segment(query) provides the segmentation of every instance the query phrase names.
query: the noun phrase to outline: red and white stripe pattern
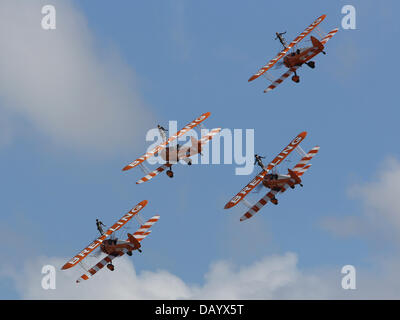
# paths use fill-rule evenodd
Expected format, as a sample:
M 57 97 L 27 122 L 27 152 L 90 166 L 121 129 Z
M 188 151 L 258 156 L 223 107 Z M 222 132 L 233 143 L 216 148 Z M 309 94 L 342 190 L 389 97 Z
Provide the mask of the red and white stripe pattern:
M 306 136 L 307 132 L 304 131 L 299 134 L 290 142 L 288 146 L 283 149 L 274 159 L 273 161 L 269 163 L 267 167 L 262 171 L 248 184 L 226 204 L 224 208 L 227 209 L 231 208 L 236 205 L 251 191 L 262 181 L 264 177 L 270 170 L 278 165 L 298 146 Z
M 202 137 L 199 141 L 201 144 L 202 145 L 206 144 L 207 142 L 213 138 L 213 136 L 214 136 L 221 131 L 221 128 L 217 128 L 213 129 L 207 134 Z
M 250 218 L 258 212 L 269 200 L 274 199 L 275 195 L 279 192 L 277 191 L 272 190 L 269 192 L 262 198 L 240 218 L 240 221 L 242 221 L 246 220 Z
M 151 172 L 147 175 L 136 182 L 136 184 L 140 184 L 144 182 L 148 181 L 165 170 L 166 169 L 171 167 L 171 164 L 164 164 L 153 171 Z
M 316 155 L 320 148 L 318 145 L 309 151 L 306 156 L 303 157 L 296 165 L 293 169 L 300 178 L 311 166 L 308 162 Z M 271 190 L 261 199 L 247 212 L 241 217 L 240 222 L 250 218 L 258 212 L 269 200 L 274 198 L 278 191 Z M 285 192 L 290 186 L 286 184 L 280 189 L 279 193 Z
M 133 208 L 118 221 L 115 223 L 101 236 L 90 244 L 62 267 L 63 270 L 70 268 L 74 266 L 78 263 L 84 259 L 94 250 L 99 247 L 104 240 L 114 232 L 118 230 L 126 224 L 130 219 L 136 215 L 146 206 L 148 202 L 147 200 L 143 200 Z
M 79 283 L 83 280 L 87 280 L 95 274 L 100 270 L 106 265 L 112 262 L 113 259 L 119 256 L 121 256 L 128 251 L 127 249 L 123 249 L 119 254 L 111 254 L 106 257 L 103 259 L 90 269 L 89 269 L 87 273 L 83 274 L 80 278 L 75 281 L 78 283 Z
M 151 231 L 149 230 L 152 225 L 159 220 L 160 216 L 158 215 L 156 215 L 151 218 L 138 229 L 133 235 L 139 242 L 143 240 L 146 236 L 150 234 Z
M 114 253 L 109 255 L 103 259 L 90 269 L 84 274 L 75 282 L 79 283 L 83 280 L 87 280 L 96 273 L 100 270 L 106 265 L 112 262 L 113 259 L 124 254 L 129 251 L 124 248 L 120 252 Z M 158 221 L 160 217 L 159 215 L 156 215 L 151 218 L 136 231 L 133 235 L 140 243 L 143 239 L 151 233 L 149 229 L 154 223 Z M 125 240 L 129 242 L 129 239 Z
M 264 93 L 266 93 L 274 89 L 280 84 L 294 72 L 299 67 L 293 67 L 286 72 L 279 78 L 272 83 L 269 87 L 264 90 Z
M 325 19 L 326 15 L 323 15 L 318 18 L 308 27 L 298 36 L 283 50 L 274 58 L 264 66 L 255 74 L 247 81 L 251 81 L 257 78 L 268 70 L 280 59 L 285 56 L 285 55 L 290 49 L 304 38 L 316 27 Z
M 307 155 L 302 158 L 295 166 L 293 169 L 294 173 L 295 171 L 298 176 L 300 176 L 304 174 L 304 172 L 312 165 L 308 165 L 307 167 L 308 162 L 316 155 L 320 148 L 319 146 L 316 146 L 309 151 Z
M 338 30 L 338 28 L 336 28 L 334 29 L 327 34 L 321 41 L 322 44 L 325 45 L 327 41 L 331 39 L 336 33 Z
M 125 171 L 133 168 L 145 161 L 147 159 L 153 156 L 157 153 L 158 153 L 163 149 L 171 142 L 181 136 L 182 136 L 194 128 L 201 123 L 210 116 L 211 112 L 207 112 L 202 115 L 193 121 L 168 139 L 168 140 L 157 146 L 153 149 L 141 157 L 132 162 L 123 168 L 123 171 Z

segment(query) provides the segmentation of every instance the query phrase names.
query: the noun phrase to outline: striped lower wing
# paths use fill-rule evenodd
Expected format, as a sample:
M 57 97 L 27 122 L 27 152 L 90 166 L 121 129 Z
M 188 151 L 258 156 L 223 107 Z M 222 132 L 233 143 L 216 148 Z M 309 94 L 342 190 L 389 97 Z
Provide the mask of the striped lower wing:
M 136 182 L 136 184 L 140 184 L 147 181 L 151 179 L 165 170 L 165 169 L 170 167 L 172 165 L 166 164 L 164 164 L 164 165 L 151 172 L 147 175 Z
M 248 219 L 255 215 L 269 200 L 273 199 L 278 192 L 272 190 L 269 192 L 262 198 L 240 218 L 240 221 L 243 221 Z
M 264 93 L 266 93 L 274 89 L 280 84 L 293 73 L 293 71 L 297 69 L 298 68 L 293 68 L 295 69 L 290 69 L 286 72 L 279 78 L 272 83 L 269 87 L 264 90 Z
M 107 256 L 90 269 L 89 269 L 87 273 L 83 274 L 76 282 L 79 283 L 83 280 L 87 280 L 95 274 L 100 270 L 106 265 L 112 262 L 112 260 L 119 256 L 121 256 L 128 251 L 126 249 L 122 249 L 124 250 L 118 254 L 111 254 Z

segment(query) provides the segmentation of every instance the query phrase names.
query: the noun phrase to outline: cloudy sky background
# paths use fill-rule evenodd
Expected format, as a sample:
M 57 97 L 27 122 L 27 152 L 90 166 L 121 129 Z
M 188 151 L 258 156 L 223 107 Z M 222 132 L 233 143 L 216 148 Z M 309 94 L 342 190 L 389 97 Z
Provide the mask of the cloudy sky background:
M 131 2 L 87 1 L 10 1 L 0 3 L 0 142 L 2 187 L 1 234 L 0 297 L 4 299 L 91 298 L 178 299 L 205 298 L 282 299 L 303 298 L 400 298 L 399 256 L 400 206 L 400 161 L 395 67 L 389 63 L 391 54 L 400 49 L 394 40 L 400 29 L 395 14 L 399 8 L 398 2 L 353 1 L 357 14 L 357 30 L 342 30 L 341 25 L 343 1 L 298 3 L 291 6 L 255 1 L 250 3 L 174 1 Z M 177 120 L 179 128 L 208 110 L 213 114 L 205 123 L 207 128 L 255 128 L 255 151 L 271 159 L 299 132 L 306 130 L 308 135 L 302 146 L 306 151 L 318 143 L 321 149 L 303 180 L 305 187 L 282 195 L 278 206 L 267 206 L 254 218 L 246 222 L 238 222 L 244 208 L 224 210 L 223 205 L 250 180 L 251 176 L 234 176 L 235 165 L 177 166 L 173 181 L 162 176 L 138 187 L 134 182 L 143 175 L 139 169 L 122 173 L 121 168 L 141 154 L 147 147 L 144 134 L 158 123 L 167 125 L 169 120 Z M 162 217 L 143 244 L 143 253 L 116 260 L 116 272 L 100 272 L 92 279 L 77 286 L 74 281 L 83 273 L 79 267 L 64 272 L 58 269 L 96 236 L 95 218 L 110 225 L 137 203 L 146 198 L 150 202 L 142 212 L 145 218 L 158 213 Z M 302 68 L 300 85 L 288 81 L 267 95 L 261 92 L 268 84 L 261 79 L 248 84 L 247 79 L 281 48 L 273 39 L 275 31 L 287 31 L 287 40 L 293 38 L 321 14 L 328 14 L 321 27 L 326 32 L 340 26 L 339 32 L 327 45 L 327 55 L 315 58 L 317 69 Z M 52 3 L 57 9 L 57 30 L 41 30 L 41 7 Z M 349 263 L 357 269 L 357 290 L 341 290 L 341 268 Z M 57 290 L 43 290 L 41 269 L 46 263 L 57 267 Z M 279 76 L 283 70 L 275 70 L 274 75 Z

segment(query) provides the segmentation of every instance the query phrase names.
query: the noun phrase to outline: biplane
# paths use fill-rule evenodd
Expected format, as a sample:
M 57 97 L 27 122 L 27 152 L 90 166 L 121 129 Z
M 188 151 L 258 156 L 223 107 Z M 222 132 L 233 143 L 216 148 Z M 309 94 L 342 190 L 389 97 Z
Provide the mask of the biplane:
M 266 65 L 259 69 L 259 71 L 249 78 L 249 82 L 254 80 L 263 75 L 271 82 L 271 85 L 264 90 L 265 93 L 274 89 L 293 73 L 292 79 L 296 84 L 301 80 L 297 73 L 297 69 L 305 64 L 314 70 L 315 66 L 315 62 L 311 60 L 313 58 L 321 52 L 325 54 L 324 48 L 327 41 L 333 37 L 339 29 L 337 27 L 325 35 L 318 29 L 318 25 L 325 19 L 326 15 L 322 15 L 317 19 L 288 45 L 282 34 L 287 32 L 280 33 L 276 32 L 276 40 L 278 38 L 283 47 L 283 49 L 276 57 L 269 61 Z M 283 66 L 289 69 L 279 78 L 275 80 L 266 72 L 276 64 L 276 67 Z M 299 42 L 303 40 L 310 33 L 315 29 L 320 37 L 320 40 L 313 36 L 310 36 L 311 46 L 303 48 L 298 47 Z M 283 59 L 280 63 L 276 63 L 281 59 Z M 292 48 L 291 52 L 288 51 Z
M 265 167 L 260 158 L 260 156 L 256 156 L 256 161 L 263 170 L 247 185 L 225 205 L 225 209 L 231 208 L 241 202 L 249 209 L 240 219 L 240 222 L 250 218 L 254 215 L 269 201 L 276 205 L 279 203 L 276 198 L 276 194 L 285 192 L 289 187 L 294 189 L 296 184 L 302 186 L 301 176 L 309 169 L 311 165 L 309 162 L 316 154 L 319 150 L 319 146 L 314 147 L 306 154 L 299 145 L 307 135 L 307 132 L 303 131 L 298 135 Z M 293 169 L 288 169 L 288 174 L 277 174 L 276 167 L 294 150 L 298 151 L 302 156 L 301 160 L 297 163 Z M 269 189 L 265 196 L 258 201 L 254 206 L 244 199 L 257 186 Z
M 76 282 L 78 283 L 83 280 L 87 280 L 105 266 L 112 272 L 115 268 L 112 262 L 115 258 L 123 256 L 125 253 L 131 257 L 134 250 L 141 252 L 141 241 L 151 233 L 150 227 L 159 220 L 160 216 L 157 214 L 144 223 L 138 213 L 146 206 L 148 202 L 147 200 L 143 200 L 133 208 L 101 235 L 62 267 L 63 270 L 71 268 L 78 264 L 86 271 Z M 141 225 L 140 228 L 133 234 L 127 233 L 126 226 L 134 216 Z M 84 265 L 83 260 L 91 256 L 95 258 L 101 254 L 105 254 L 106 256 L 89 269 Z M 127 239 L 125 240 L 120 239 L 125 232 L 127 235 Z M 117 233 L 121 233 L 121 237 L 117 237 Z
M 176 139 L 182 136 L 199 125 L 210 116 L 210 111 L 202 115 L 171 136 L 167 140 L 166 131 L 168 131 L 159 125 L 157 126 L 163 139 L 163 143 L 159 145 L 139 158 L 129 164 L 122 169 L 124 171 L 131 169 L 138 166 L 143 170 L 146 175 L 135 183 L 138 184 L 145 182 L 151 179 L 162 172 L 167 169 L 166 173 L 168 177 L 173 178 L 174 174 L 172 170 L 172 166 L 182 160 L 187 164 L 191 166 L 192 162 L 191 157 L 197 154 L 201 154 L 203 146 L 213 138 L 216 134 L 220 132 L 221 128 L 217 128 L 213 129 L 198 140 L 195 137 L 191 136 L 191 146 L 179 146 L 179 143 L 175 146 L 169 146 L 170 143 Z M 158 156 L 159 154 L 166 164 L 164 164 L 153 171 L 151 171 L 144 165 L 144 161 L 153 156 Z

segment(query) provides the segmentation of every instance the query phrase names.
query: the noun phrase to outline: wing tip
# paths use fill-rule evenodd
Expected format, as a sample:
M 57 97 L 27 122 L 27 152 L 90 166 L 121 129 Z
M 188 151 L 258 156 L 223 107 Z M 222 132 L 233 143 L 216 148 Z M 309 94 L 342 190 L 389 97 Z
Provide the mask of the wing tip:
M 301 132 L 298 136 L 304 137 L 302 138 L 304 139 L 307 135 L 307 131 L 305 131 Z
M 229 201 L 224 207 L 224 209 L 228 209 L 232 207 L 233 206 Z

